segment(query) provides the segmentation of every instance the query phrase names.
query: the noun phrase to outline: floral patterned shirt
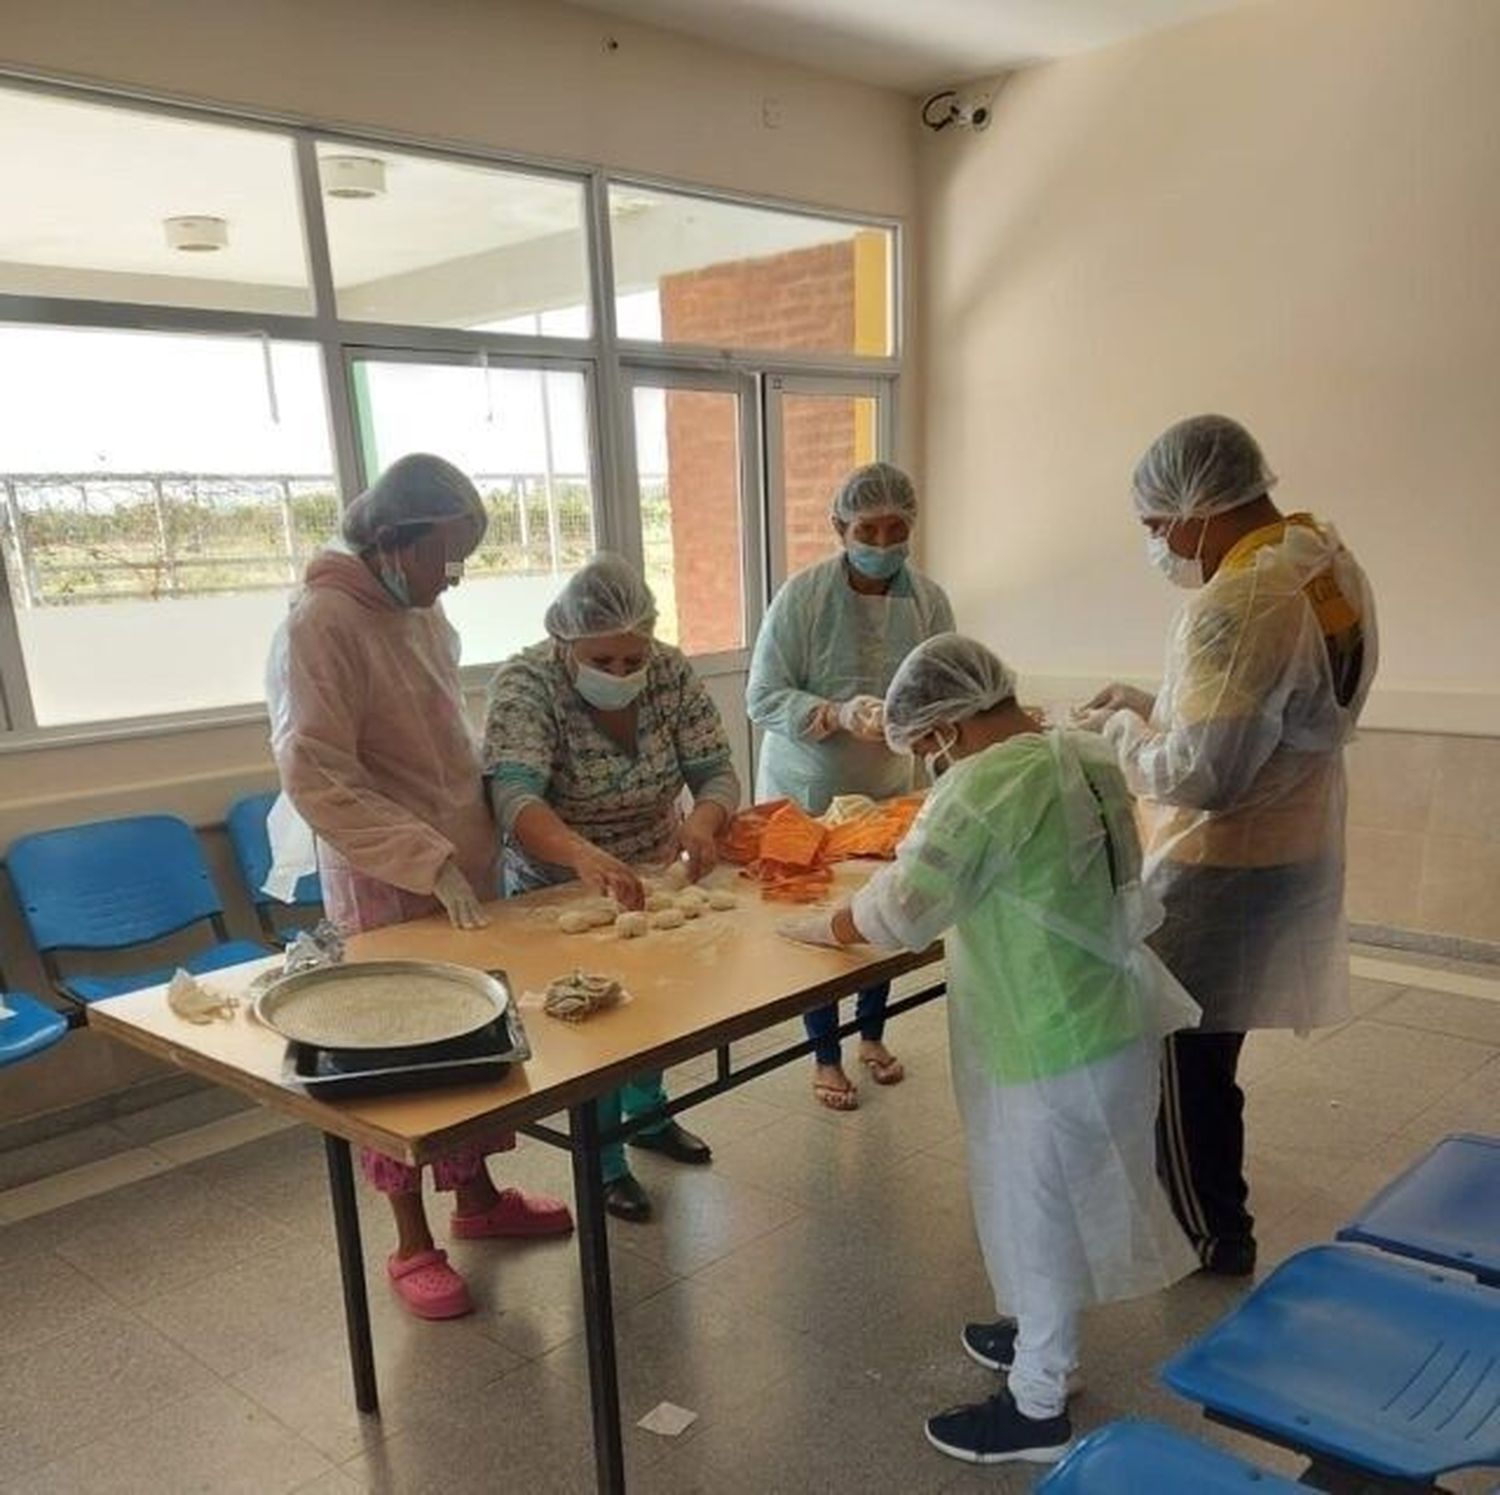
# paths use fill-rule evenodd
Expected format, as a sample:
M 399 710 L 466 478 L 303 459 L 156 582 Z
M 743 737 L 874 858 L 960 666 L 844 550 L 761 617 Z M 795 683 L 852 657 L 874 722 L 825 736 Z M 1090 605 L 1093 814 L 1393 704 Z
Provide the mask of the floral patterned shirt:
M 489 688 L 482 757 L 505 843 L 506 881 L 516 891 L 564 880 L 570 873 L 529 859 L 511 835 L 516 817 L 527 804 L 540 800 L 550 806 L 569 827 L 606 852 L 630 864 L 661 859 L 680 818 L 680 800 L 685 788 L 697 799 L 722 804 L 730 814 L 738 808 L 740 791 L 722 718 L 703 684 L 679 649 L 657 642 L 647 658 L 647 683 L 638 701 L 637 744 L 632 754 L 607 733 L 573 685 L 557 645 L 549 640 L 522 651 L 500 667 Z

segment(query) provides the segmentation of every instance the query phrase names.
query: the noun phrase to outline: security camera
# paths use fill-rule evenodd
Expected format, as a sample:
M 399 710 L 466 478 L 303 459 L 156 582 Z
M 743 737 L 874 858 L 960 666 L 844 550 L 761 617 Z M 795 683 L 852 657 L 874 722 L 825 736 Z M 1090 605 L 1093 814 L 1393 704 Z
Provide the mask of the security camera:
M 962 90 L 946 89 L 933 94 L 924 101 L 921 114 L 922 122 L 935 132 L 955 125 L 961 128 L 984 131 L 992 120 L 992 91 Z

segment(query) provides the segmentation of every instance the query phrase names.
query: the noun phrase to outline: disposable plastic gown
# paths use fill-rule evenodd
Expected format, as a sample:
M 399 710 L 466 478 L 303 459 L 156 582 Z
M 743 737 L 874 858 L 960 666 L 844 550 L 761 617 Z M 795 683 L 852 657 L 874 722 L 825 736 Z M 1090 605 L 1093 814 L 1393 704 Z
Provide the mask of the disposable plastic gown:
M 1298 514 L 1246 536 L 1226 557 L 1209 583 L 1187 599 L 1169 637 L 1164 683 L 1148 722 L 1132 711 L 1118 711 L 1104 724 L 1131 789 L 1143 799 L 1148 884 L 1165 905 L 1167 919 L 1152 944 L 1204 1009 L 1203 1029 L 1234 1032 L 1267 1027 L 1307 1028 L 1343 1020 L 1349 1011 L 1344 885 L 1346 785 L 1343 757 L 1377 666 L 1375 612 L 1367 578 L 1332 528 Z
M 1019 735 L 961 762 L 939 781 L 897 857 L 854 898 L 854 918 L 863 936 L 880 947 L 920 950 L 945 935 L 954 1080 L 968 1143 L 971 1190 L 982 1249 L 999 1304 L 1015 1314 L 1074 1308 L 1157 1290 L 1198 1265 L 1156 1180 L 1154 1148 L 1160 1036 L 1196 1021 L 1198 1009 L 1144 942 L 1161 914 L 1140 884 L 1140 855 L 1129 796 L 1106 746 L 1084 733 Z
M 907 565 L 884 595 L 863 595 L 851 587 L 842 555 L 799 572 L 784 585 L 771 604 L 756 642 L 747 690 L 747 710 L 751 720 L 765 731 L 757 777 L 757 800 L 789 797 L 813 814 L 822 814 L 836 794 L 858 793 L 881 799 L 905 792 L 911 788 L 912 762 L 880 742 L 862 741 L 842 732 L 818 741 L 808 734 L 820 705 L 866 695 L 882 698 L 904 656 L 925 638 L 954 629 L 953 611 L 941 587 Z
M 357 556 L 330 549 L 309 563 L 304 588 L 273 639 L 267 677 L 274 753 L 285 793 L 316 837 L 326 908 L 334 921 L 350 933 L 436 910 L 433 889 L 438 871 L 451 856 L 482 899 L 494 896 L 496 837 L 482 784 L 477 744 L 464 712 L 458 671 L 459 639 L 438 605 L 417 610 L 399 606 Z

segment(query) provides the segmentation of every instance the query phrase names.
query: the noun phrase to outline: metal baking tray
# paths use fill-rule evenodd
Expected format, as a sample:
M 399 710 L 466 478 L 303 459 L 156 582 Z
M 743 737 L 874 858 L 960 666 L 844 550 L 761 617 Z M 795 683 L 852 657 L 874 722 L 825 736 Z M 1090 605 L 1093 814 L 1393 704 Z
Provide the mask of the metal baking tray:
M 393 1050 L 334 1050 L 293 1042 L 287 1045 L 281 1080 L 321 1100 L 411 1092 L 452 1085 L 499 1082 L 513 1064 L 526 1062 L 532 1056 L 529 1041 L 518 1011 L 513 1007 L 477 1032 L 437 1044 Z
M 511 1007 L 509 986 L 504 973 L 435 962 L 375 961 L 323 966 L 289 975 L 258 995 L 253 1010 L 258 1021 L 292 1042 L 338 1051 L 389 1051 L 426 1047 L 465 1036 L 491 1025 Z M 414 999 L 408 987 L 421 981 L 438 1000 Z

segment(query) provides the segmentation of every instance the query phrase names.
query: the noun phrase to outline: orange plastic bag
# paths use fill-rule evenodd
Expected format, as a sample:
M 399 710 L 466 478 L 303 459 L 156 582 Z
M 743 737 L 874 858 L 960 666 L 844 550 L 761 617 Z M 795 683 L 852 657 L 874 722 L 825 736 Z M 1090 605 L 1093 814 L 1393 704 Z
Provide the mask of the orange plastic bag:
M 790 868 L 776 862 L 758 861 L 742 871 L 742 876 L 755 879 L 760 885 L 763 899 L 770 902 L 797 903 L 809 903 L 821 901 L 827 894 L 833 883 L 832 869 L 826 866 L 807 869 Z
M 763 861 L 778 863 L 791 868 L 807 869 L 816 866 L 829 834 L 828 829 L 796 805 L 788 802 L 773 814 L 766 825 L 761 841 L 760 854 Z
M 862 857 L 891 859 L 914 822 L 923 802 L 924 795 L 909 795 L 877 805 L 874 809 L 831 830 L 821 853 L 821 860 L 828 863 Z
M 744 866 L 758 861 L 762 853 L 762 840 L 767 825 L 774 814 L 790 802 L 784 798 L 754 806 L 734 815 L 719 841 L 721 854 L 727 862 Z

